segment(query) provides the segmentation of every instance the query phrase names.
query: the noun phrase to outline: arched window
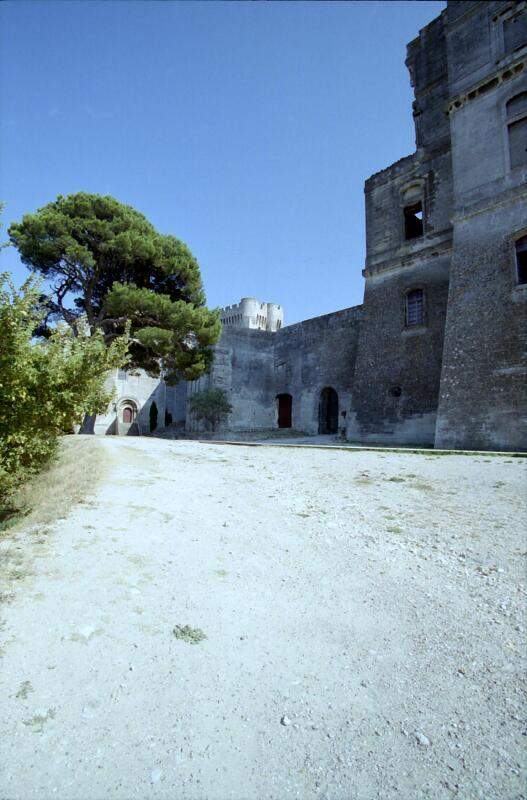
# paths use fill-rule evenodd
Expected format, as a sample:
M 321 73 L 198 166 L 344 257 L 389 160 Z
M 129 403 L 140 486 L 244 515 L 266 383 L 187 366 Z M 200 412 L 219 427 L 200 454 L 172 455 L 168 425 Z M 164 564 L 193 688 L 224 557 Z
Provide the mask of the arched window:
M 407 292 L 406 297 L 405 322 L 406 327 L 412 327 L 424 325 L 424 290 L 419 288 Z
M 516 240 L 515 245 L 516 270 L 517 278 L 517 283 L 520 285 L 527 285 L 527 234 Z
M 523 166 L 527 166 L 527 91 L 524 91 L 509 100 L 506 105 L 510 162 L 511 169 Z

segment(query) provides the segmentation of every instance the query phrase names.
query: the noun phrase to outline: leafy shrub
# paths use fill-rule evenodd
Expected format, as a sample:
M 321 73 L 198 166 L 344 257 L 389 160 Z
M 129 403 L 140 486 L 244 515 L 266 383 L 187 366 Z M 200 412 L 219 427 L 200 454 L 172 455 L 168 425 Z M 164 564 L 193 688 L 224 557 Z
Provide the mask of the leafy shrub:
M 5 273 L 0 278 L 0 505 L 6 507 L 15 488 L 33 473 L 41 469 L 54 454 L 61 434 L 72 430 L 85 413 L 102 413 L 107 407 L 112 395 L 103 387 L 109 370 L 124 365 L 127 360 L 128 332 L 107 345 L 101 332 L 90 335 L 86 323 L 82 319 L 76 335 L 68 325 L 60 324 L 52 330 L 47 340 L 36 342 L 32 336 L 44 317 L 39 301 L 39 284 L 31 277 L 18 291 Z
M 232 411 L 232 407 L 228 400 L 225 391 L 219 388 L 209 388 L 190 397 L 189 404 L 189 408 L 195 415 L 198 420 L 204 420 L 211 428 L 214 433 L 220 421 Z

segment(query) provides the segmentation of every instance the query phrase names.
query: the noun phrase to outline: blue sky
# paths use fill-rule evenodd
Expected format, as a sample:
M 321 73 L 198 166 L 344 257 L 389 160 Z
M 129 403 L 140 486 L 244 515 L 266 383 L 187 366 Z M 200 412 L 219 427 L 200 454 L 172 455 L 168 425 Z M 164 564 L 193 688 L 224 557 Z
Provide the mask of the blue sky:
M 414 149 L 410 84 L 404 61 L 406 44 L 445 7 L 445 2 L 97 2 L 85 2 L 5 2 L 0 5 L 1 92 L 0 97 L 1 196 L 5 201 L 4 225 L 64 194 L 81 191 L 110 194 L 142 211 L 161 232 L 174 234 L 186 242 L 200 261 L 209 306 L 229 304 L 246 295 L 283 304 L 288 323 L 362 302 L 364 243 L 363 180 Z M 27 274 L 12 247 L 2 252 L 2 269 L 10 269 L 18 282 Z

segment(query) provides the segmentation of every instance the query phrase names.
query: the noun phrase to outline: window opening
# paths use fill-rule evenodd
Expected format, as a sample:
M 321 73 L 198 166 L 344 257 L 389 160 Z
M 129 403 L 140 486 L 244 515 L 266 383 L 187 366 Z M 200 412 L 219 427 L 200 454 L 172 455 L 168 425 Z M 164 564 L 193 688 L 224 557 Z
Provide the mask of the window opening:
M 505 48 L 505 52 L 509 53 L 527 43 L 527 13 L 522 11 L 503 20 L 503 31 Z
M 423 211 L 422 202 L 420 202 L 404 207 L 405 237 L 408 240 L 417 238 L 423 235 L 424 229 Z
M 508 124 L 508 132 L 510 159 L 510 163 L 511 169 L 522 166 L 527 166 L 527 92 L 521 92 L 507 102 L 506 108 Z
M 422 289 L 416 289 L 407 293 L 406 298 L 406 326 L 409 327 L 424 325 L 424 293 Z

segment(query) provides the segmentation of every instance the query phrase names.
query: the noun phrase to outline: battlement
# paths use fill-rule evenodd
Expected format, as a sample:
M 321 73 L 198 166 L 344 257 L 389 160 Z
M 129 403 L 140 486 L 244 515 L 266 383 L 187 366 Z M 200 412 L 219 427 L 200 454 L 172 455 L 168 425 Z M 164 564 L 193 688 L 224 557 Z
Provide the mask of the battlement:
M 220 318 L 223 326 L 228 327 L 237 327 L 255 330 L 266 331 L 276 331 L 283 327 L 284 318 L 284 314 L 282 306 L 274 303 L 267 302 L 263 302 L 256 298 L 252 297 L 241 298 L 240 303 L 230 305 L 220 309 Z

